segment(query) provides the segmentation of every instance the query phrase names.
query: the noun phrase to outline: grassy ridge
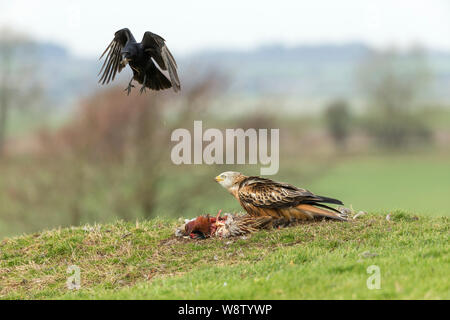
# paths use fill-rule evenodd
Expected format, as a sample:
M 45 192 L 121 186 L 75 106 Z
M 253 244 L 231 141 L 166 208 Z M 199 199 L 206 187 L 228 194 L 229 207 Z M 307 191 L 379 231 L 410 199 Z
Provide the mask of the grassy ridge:
M 210 299 L 280 299 L 400 298 L 431 299 L 450 299 L 450 284 L 447 276 L 450 266 L 448 238 L 450 222 L 448 217 L 417 217 L 399 211 L 392 213 L 392 219 L 387 221 L 384 214 L 371 214 L 347 223 L 323 222 L 304 224 L 284 229 L 258 232 L 245 238 L 229 239 L 210 239 L 199 241 L 174 239 L 172 235 L 178 221 L 162 219 L 133 223 L 117 222 L 113 224 L 88 226 L 55 230 L 3 240 L 0 244 L 0 294 L 2 298 L 66 298 L 77 299 L 81 298 Z M 71 292 L 66 286 L 68 265 L 77 265 L 81 270 L 81 290 Z M 379 265 L 381 274 L 381 290 L 369 290 L 366 285 L 367 269 L 371 265 Z

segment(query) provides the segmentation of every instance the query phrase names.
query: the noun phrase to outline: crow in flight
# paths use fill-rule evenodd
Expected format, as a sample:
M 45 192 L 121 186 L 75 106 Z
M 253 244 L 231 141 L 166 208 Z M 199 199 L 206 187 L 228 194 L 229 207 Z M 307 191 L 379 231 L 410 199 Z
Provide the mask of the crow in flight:
M 137 43 L 131 32 L 127 27 L 116 32 L 114 38 L 102 55 L 100 59 L 108 52 L 108 53 L 99 74 L 103 73 L 98 83 L 106 84 L 115 79 L 116 73 L 121 71 L 128 63 L 133 71 L 133 76 L 125 90 L 129 96 L 132 86 L 132 81 L 135 80 L 142 85 L 140 93 L 145 92 L 146 87 L 153 90 L 161 90 L 171 88 L 177 93 L 180 89 L 180 82 L 177 73 L 177 65 L 172 55 L 167 47 L 163 38 L 156 34 L 146 31 L 141 42 Z M 160 70 L 160 69 L 168 71 L 170 81 Z

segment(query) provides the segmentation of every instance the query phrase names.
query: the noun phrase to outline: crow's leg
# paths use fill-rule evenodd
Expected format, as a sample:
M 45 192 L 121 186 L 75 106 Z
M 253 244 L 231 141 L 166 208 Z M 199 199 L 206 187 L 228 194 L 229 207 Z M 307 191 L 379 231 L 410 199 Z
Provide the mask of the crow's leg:
M 131 87 L 132 88 L 136 86 L 132 85 L 132 82 L 134 77 L 132 77 L 127 87 L 124 91 L 127 91 L 127 95 L 129 95 L 131 91 Z
M 146 92 L 146 74 L 144 74 L 143 86 L 142 86 L 140 90 L 140 94 L 143 94 L 141 93 Z

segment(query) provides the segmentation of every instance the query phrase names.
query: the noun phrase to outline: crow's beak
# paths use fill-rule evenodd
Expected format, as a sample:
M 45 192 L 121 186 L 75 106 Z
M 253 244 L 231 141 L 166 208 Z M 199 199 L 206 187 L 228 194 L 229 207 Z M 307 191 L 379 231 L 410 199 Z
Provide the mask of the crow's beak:
M 120 63 L 124 68 L 131 60 L 130 58 L 129 60 L 129 53 L 128 51 L 124 51 L 121 53 L 122 59 Z
M 131 59 L 125 58 L 123 58 L 120 63 L 124 68 L 128 63 L 130 60 L 131 62 Z

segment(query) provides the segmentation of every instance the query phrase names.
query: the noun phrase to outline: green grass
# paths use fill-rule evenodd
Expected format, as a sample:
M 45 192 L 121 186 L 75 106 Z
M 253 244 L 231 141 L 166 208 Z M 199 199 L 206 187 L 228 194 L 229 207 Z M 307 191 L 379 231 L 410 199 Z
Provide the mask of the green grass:
M 450 222 L 448 217 L 416 216 L 397 211 L 391 213 L 391 221 L 385 220 L 385 213 L 370 214 L 348 222 L 317 222 L 276 230 L 257 232 L 245 238 L 194 240 L 173 238 L 173 231 L 178 222 L 174 220 L 156 219 L 134 223 L 117 222 L 113 224 L 61 229 L 6 239 L 0 243 L 0 296 L 5 299 L 25 298 L 30 299 L 345 299 L 450 299 L 450 282 L 448 275 L 450 260 L 448 239 Z M 67 269 L 71 265 L 77 265 L 81 270 L 81 290 L 73 291 L 66 288 Z M 366 285 L 367 268 L 372 265 L 379 266 L 381 274 L 381 290 L 369 290 Z

